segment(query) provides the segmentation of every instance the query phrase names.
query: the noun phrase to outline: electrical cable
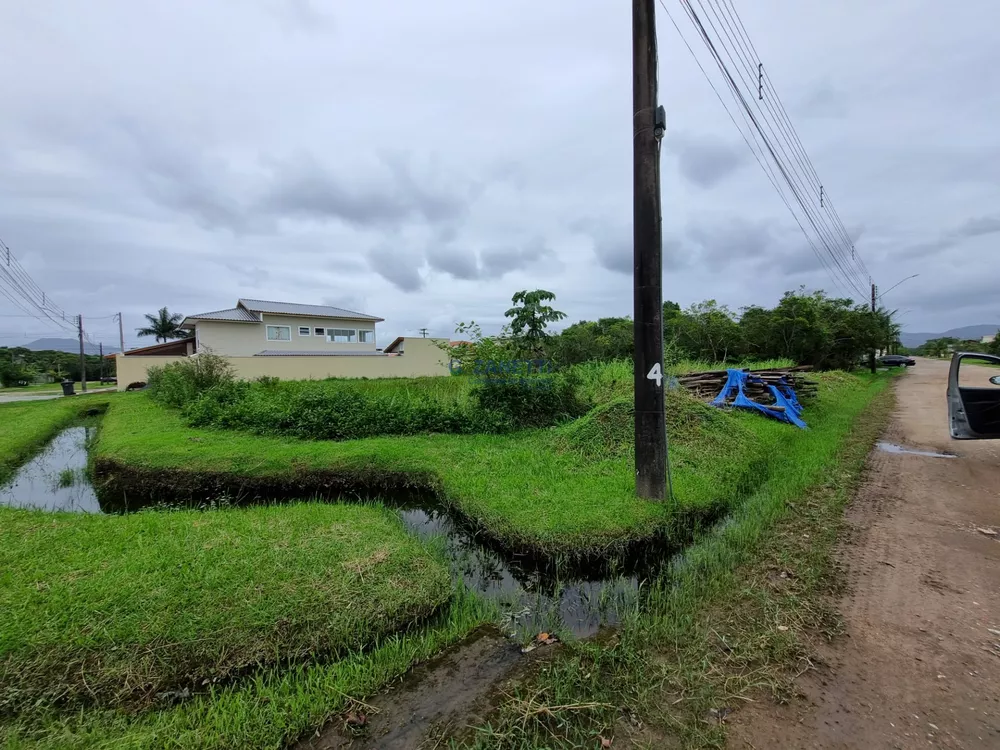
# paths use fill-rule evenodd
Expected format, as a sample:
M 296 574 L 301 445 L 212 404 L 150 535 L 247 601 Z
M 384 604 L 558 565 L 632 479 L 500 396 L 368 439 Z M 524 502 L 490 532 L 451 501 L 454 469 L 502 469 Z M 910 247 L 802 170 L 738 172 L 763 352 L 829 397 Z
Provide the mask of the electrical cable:
M 742 71 L 751 75 L 748 48 L 753 50 L 751 41 L 737 34 L 731 19 L 727 21 L 707 0 L 720 24 L 717 28 L 701 0 L 696 0 L 718 40 L 717 46 L 690 2 L 681 1 L 685 11 L 729 86 L 731 95 L 760 152 L 754 149 L 747 135 L 738 124 L 698 57 L 694 52 L 663 0 L 659 1 L 675 29 L 769 180 L 795 220 L 817 258 L 836 284 L 863 299 L 867 296 L 864 290 L 867 272 L 831 202 L 827 213 L 812 205 L 807 195 L 812 189 L 810 176 L 818 182 L 818 177 L 796 134 L 786 124 L 767 100 L 764 108 L 757 104 L 758 118 L 750 107 L 743 92 L 722 56 L 723 51 L 736 71 L 736 75 L 747 88 L 752 88 Z M 783 182 L 825 251 L 828 258 L 820 251 L 781 188 L 778 182 Z M 723 39 L 723 32 L 736 51 L 735 56 Z M 772 161 L 781 176 L 780 181 L 770 167 Z M 837 235 L 845 242 L 842 247 Z M 828 208 L 824 199 L 822 209 Z M 740 25 L 745 37 L 745 28 Z

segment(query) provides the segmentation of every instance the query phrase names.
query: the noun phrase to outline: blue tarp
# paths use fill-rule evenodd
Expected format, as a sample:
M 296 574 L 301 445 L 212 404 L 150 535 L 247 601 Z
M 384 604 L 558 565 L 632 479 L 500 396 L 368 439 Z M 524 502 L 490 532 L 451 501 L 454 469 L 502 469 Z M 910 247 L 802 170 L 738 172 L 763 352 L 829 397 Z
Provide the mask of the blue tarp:
M 802 409 L 791 386 L 783 378 L 778 386 L 767 384 L 752 374 L 738 369 L 727 369 L 727 381 L 719 395 L 710 404 L 721 408 L 727 406 L 755 410 L 775 419 L 806 429 L 807 425 L 800 417 Z M 775 406 L 785 407 L 783 411 L 776 410 L 771 406 L 760 404 L 749 399 L 744 392 L 744 385 L 749 382 L 762 384 L 771 392 L 775 399 Z

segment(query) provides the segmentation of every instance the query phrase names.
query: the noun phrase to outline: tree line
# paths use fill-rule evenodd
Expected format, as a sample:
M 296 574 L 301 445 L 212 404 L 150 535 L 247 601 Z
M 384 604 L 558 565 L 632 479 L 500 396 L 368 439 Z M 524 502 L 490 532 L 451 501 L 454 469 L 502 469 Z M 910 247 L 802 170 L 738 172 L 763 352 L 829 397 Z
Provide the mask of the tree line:
M 665 364 L 687 358 L 722 363 L 785 358 L 820 369 L 850 369 L 863 363 L 871 349 L 892 353 L 899 349 L 900 326 L 893 321 L 893 311 L 881 307 L 874 312 L 851 300 L 803 290 L 787 291 L 773 308 L 754 305 L 735 311 L 711 299 L 683 308 L 669 300 L 663 306 Z M 546 290 L 520 291 L 512 297 L 513 306 L 504 313 L 509 322 L 498 337 L 484 337 L 474 322 L 458 324 L 457 332 L 474 338 L 459 358 L 507 355 L 550 359 L 561 365 L 632 358 L 633 349 L 633 323 L 630 317 L 611 317 L 573 323 L 558 333 L 549 332 L 549 325 L 565 318 L 565 314 L 554 308 L 555 295 Z
M 979 339 L 960 339 L 952 337 L 944 337 L 932 339 L 908 351 L 921 356 L 937 357 L 949 356 L 952 351 L 980 352 L 1000 356 L 1000 330 L 992 342 L 984 343 Z
M 40 380 L 51 379 L 55 381 L 66 379 L 79 381 L 81 372 L 79 355 L 55 350 L 34 351 L 23 347 L 0 347 L 0 385 L 7 387 L 30 384 Z M 103 360 L 99 355 L 85 355 L 86 376 L 88 381 L 96 381 L 102 376 L 111 377 L 115 376 L 115 363 L 113 359 Z

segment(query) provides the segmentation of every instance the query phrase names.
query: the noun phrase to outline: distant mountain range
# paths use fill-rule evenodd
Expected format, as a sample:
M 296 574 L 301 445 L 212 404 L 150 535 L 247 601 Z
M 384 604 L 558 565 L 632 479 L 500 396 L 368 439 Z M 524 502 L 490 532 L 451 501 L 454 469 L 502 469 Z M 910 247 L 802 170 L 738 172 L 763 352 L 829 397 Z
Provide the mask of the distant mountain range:
M 68 338 L 41 338 L 25 345 L 23 347 L 33 351 L 59 351 L 69 353 L 79 353 L 79 344 L 78 339 Z M 98 355 L 100 352 L 100 346 L 85 341 L 84 346 L 85 354 L 92 355 Z M 118 353 L 119 349 L 118 347 L 104 346 L 104 354 Z
M 932 339 L 951 337 L 963 340 L 980 339 L 985 335 L 996 334 L 1000 328 L 1000 324 L 981 324 L 967 326 L 951 329 L 942 333 L 920 333 L 902 332 L 900 338 L 902 345 L 908 348 L 915 348 Z

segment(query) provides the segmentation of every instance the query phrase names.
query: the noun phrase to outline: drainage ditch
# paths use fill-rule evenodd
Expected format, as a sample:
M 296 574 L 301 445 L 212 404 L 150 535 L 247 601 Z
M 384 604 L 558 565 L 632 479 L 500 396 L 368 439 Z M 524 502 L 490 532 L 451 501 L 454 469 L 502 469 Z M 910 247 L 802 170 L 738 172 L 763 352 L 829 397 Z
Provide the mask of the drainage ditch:
M 103 476 L 95 483 L 88 465 L 88 447 L 97 423 L 88 422 L 64 429 L 34 458 L 21 467 L 8 484 L 0 489 L 0 505 L 49 511 L 120 514 L 142 510 L 175 510 L 181 508 L 201 508 L 206 511 L 266 503 L 282 503 L 306 497 L 328 502 L 376 501 L 396 509 L 407 530 L 432 544 L 440 545 L 448 560 L 453 578 L 497 604 L 502 614 L 501 626 L 509 635 L 525 640 L 541 632 L 569 632 L 578 637 L 590 637 L 603 627 L 617 625 L 622 615 L 638 606 L 643 581 L 656 575 L 678 549 L 662 543 L 643 544 L 643 552 L 584 560 L 555 558 L 511 550 L 480 533 L 474 526 L 431 494 L 396 490 L 361 495 L 341 489 L 325 492 L 299 493 L 292 497 L 263 486 L 250 491 L 244 484 L 227 488 L 216 484 L 209 490 L 199 492 L 189 483 L 171 497 L 169 476 L 162 477 L 148 495 L 138 495 L 113 476 Z

